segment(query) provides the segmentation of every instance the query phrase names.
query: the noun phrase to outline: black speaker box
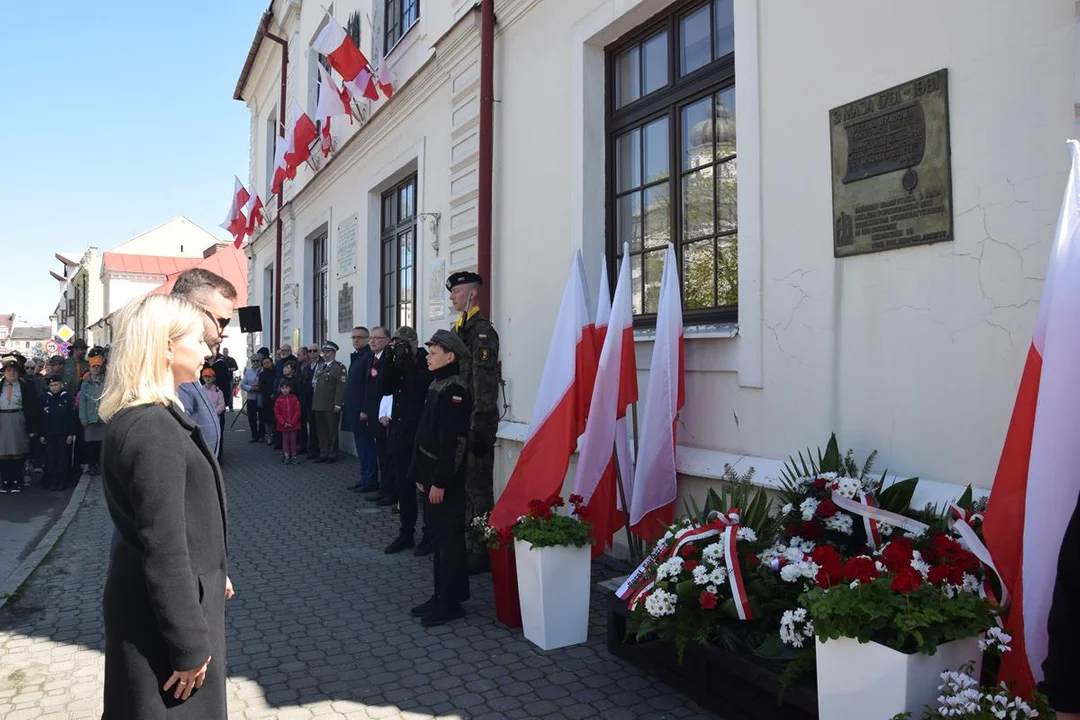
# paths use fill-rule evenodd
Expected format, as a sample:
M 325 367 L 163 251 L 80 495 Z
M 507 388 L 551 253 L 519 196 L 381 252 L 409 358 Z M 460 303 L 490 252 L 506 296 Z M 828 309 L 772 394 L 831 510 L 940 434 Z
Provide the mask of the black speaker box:
M 246 306 L 238 308 L 238 312 L 241 331 L 246 333 L 251 332 L 262 332 L 261 310 L 259 306 Z

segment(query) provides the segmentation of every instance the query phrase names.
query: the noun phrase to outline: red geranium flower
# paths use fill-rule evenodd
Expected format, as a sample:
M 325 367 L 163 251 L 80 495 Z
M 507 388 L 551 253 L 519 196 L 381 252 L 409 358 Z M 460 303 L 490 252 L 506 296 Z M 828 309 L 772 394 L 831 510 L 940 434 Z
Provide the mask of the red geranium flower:
M 910 567 L 911 562 L 913 558 L 913 547 L 910 541 L 905 538 L 897 538 L 888 543 L 882 551 L 881 555 L 882 561 L 889 569 L 897 571 Z
M 936 586 L 942 586 L 948 582 L 953 569 L 946 565 L 937 565 L 930 568 L 927 579 L 929 583 Z
M 842 567 L 842 572 L 845 579 L 849 581 L 857 581 L 861 583 L 867 583 L 871 582 L 879 576 L 874 559 L 864 556 L 860 556 L 849 559 Z
M 820 538 L 823 530 L 821 525 L 815 521 L 811 520 L 802 522 L 797 531 L 797 534 L 805 540 L 815 541 Z
M 905 595 L 919 588 L 923 583 L 923 577 L 915 570 L 909 566 L 902 568 L 897 572 L 890 585 L 890 589 L 894 592 L 900 593 Z
M 815 579 L 819 586 L 826 589 L 842 580 L 842 559 L 835 549 L 830 546 L 819 546 L 812 551 L 811 559 L 820 567 Z
M 561 507 L 565 504 L 562 498 L 558 494 L 553 494 L 548 498 L 546 502 L 549 506 L 554 507 Z
M 550 505 L 544 501 L 536 499 L 529 502 L 529 512 L 532 517 L 540 519 L 550 519 L 552 516 Z
M 819 503 L 815 511 L 816 516 L 824 519 L 834 516 L 839 510 L 838 506 L 830 499 L 826 498 Z
M 577 494 L 571 494 L 569 498 L 569 502 L 573 505 L 583 504 L 584 498 Z
M 699 597 L 699 604 L 702 609 L 707 610 L 712 610 L 716 608 L 717 604 L 717 597 L 713 593 L 707 592 L 703 592 Z

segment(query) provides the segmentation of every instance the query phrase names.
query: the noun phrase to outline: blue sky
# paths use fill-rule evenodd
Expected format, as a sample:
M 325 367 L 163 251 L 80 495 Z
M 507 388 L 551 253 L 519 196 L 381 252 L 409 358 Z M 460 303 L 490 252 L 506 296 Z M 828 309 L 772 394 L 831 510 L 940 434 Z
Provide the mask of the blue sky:
M 198 0 L 148 3 L 129 0 L 89 3 L 60 0 L 50 3 L 4 3 L 0 18 L 0 135 L 4 140 L 4 172 L 0 174 L 0 253 L 4 276 L 0 286 L 0 312 L 14 312 L 28 321 L 46 322 L 59 296 L 59 286 L 48 271 L 61 271 L 54 252 L 81 252 L 92 244 L 105 251 L 180 214 L 220 237 L 228 238 L 217 226 L 227 212 L 235 174 L 247 181 L 249 116 L 245 105 L 231 98 L 266 0 Z

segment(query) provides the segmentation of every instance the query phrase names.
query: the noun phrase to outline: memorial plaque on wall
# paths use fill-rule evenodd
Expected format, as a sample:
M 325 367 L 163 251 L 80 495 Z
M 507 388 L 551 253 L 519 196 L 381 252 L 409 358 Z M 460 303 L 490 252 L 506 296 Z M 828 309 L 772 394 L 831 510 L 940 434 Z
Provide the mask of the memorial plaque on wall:
M 952 195 L 947 80 L 946 68 L 830 110 L 833 209 L 834 257 L 841 257 L 953 240 Z

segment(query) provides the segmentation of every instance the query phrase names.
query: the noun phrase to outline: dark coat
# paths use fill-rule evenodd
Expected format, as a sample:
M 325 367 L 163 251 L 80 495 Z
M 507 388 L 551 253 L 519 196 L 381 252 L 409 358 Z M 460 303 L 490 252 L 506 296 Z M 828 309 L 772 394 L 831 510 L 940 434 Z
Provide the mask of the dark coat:
M 379 421 L 379 412 L 383 394 L 380 389 L 379 378 L 381 374 L 381 367 L 380 362 L 386 355 L 385 351 L 378 359 L 372 352 L 367 363 L 367 376 L 364 388 L 364 395 L 360 411 L 366 415 L 366 420 L 360 420 L 358 415 L 353 418 L 353 430 L 355 433 L 358 427 L 363 428 L 368 434 L 378 438 L 386 438 L 386 429 Z
M 1077 682 L 1077 670 L 1080 666 L 1080 618 L 1077 613 L 1080 595 L 1080 504 L 1078 504 L 1063 537 L 1058 557 L 1057 573 L 1047 625 L 1048 629 L 1048 654 L 1042 665 L 1045 678 L 1039 689 L 1047 695 L 1052 708 L 1061 713 L 1080 713 L 1080 689 Z
M 417 430 L 413 457 L 409 475 L 409 484 L 420 484 L 426 492 L 433 486 L 444 489 L 451 495 L 460 495 L 464 493 L 466 470 L 465 457 L 469 434 L 472 409 L 471 395 L 459 373 L 458 363 L 454 362 L 433 373 L 433 380 L 426 394 L 425 403 Z
M 419 348 L 415 357 L 408 355 L 397 356 L 389 347 L 380 359 L 379 368 L 378 384 L 380 395 L 393 395 L 392 422 L 390 426 L 391 433 L 400 439 L 411 439 L 415 436 L 420 417 L 422 413 L 427 390 L 431 383 L 433 376 L 427 367 L 427 351 L 423 348 Z
M 129 720 L 158 719 L 226 720 L 224 596 L 226 576 L 226 502 L 221 470 L 196 424 L 178 408 L 148 405 L 125 408 L 107 423 L 102 456 L 102 479 L 107 505 L 117 531 L 104 593 L 105 667 L 104 718 Z M 204 685 L 183 703 L 160 691 L 173 671 L 199 667 L 208 657 L 212 657 Z
M 57 395 L 47 391 L 43 396 L 41 404 L 44 415 L 44 423 L 42 433 L 46 436 L 74 436 L 76 432 L 76 410 L 74 404 L 74 394 L 62 389 Z
M 361 431 L 366 429 L 366 424 L 360 423 L 359 415 L 363 410 L 367 381 L 373 357 L 370 347 L 364 346 L 361 350 L 351 353 L 346 384 L 345 403 L 342 414 L 342 429 L 354 431 L 354 424 Z

